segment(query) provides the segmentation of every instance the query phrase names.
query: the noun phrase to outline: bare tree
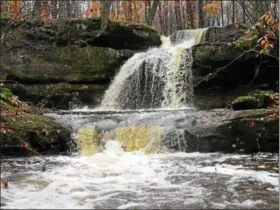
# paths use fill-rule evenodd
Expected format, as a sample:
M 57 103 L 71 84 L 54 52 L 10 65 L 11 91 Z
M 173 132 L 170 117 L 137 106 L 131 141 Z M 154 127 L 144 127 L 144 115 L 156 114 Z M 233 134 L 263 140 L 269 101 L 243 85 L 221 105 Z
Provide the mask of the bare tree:
M 152 7 L 148 10 L 147 23 L 147 24 L 151 25 L 154 19 L 157 9 L 159 5 L 160 1 L 154 0 L 152 4 Z
M 205 27 L 204 26 L 204 21 L 203 6 L 203 0 L 198 0 L 198 10 L 199 24 L 198 22 L 199 28 Z
M 181 15 L 180 4 L 180 0 L 175 0 L 175 9 L 176 25 L 177 27 L 176 28 L 177 30 L 181 30 L 183 28 L 182 26 Z
M 35 1 L 33 8 L 33 12 L 31 13 L 33 13 L 33 17 L 37 19 L 40 19 L 41 11 L 41 1 Z
M 108 25 L 109 17 L 110 8 L 113 2 L 109 0 L 103 0 L 99 2 L 102 4 L 101 17 L 101 23 L 100 28 L 101 26 L 101 31 L 105 31 Z

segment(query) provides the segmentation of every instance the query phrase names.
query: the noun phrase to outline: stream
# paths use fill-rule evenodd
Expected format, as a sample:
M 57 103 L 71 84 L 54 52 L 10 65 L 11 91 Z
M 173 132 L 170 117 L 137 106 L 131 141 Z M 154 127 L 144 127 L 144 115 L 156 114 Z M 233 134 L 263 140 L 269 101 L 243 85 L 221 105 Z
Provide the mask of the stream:
M 62 155 L 5 159 L 1 161 L 1 179 L 7 181 L 9 185 L 8 189 L 1 190 L 1 207 L 6 208 L 40 208 L 44 209 L 49 208 L 102 209 L 106 208 L 129 209 L 172 209 L 187 208 L 191 209 L 228 208 L 234 209 L 238 208 L 249 209 L 278 208 L 279 202 L 278 164 L 279 160 L 279 154 L 259 153 L 251 155 L 239 154 L 205 153 L 192 152 L 188 153 L 178 151 L 174 152 L 146 153 L 142 150 L 132 151 L 125 151 L 120 142 L 113 139 L 107 139 L 101 151 L 89 156 L 81 156 L 78 151 L 72 151 L 71 155 L 67 156 Z M 188 120 L 181 120 L 193 116 L 204 116 L 206 111 L 184 110 L 170 111 L 166 110 L 156 111 L 98 112 L 91 112 L 84 110 L 73 112 L 48 113 L 66 126 L 70 126 L 74 133 L 82 126 L 95 126 L 99 125 L 99 129 L 109 130 L 119 126 L 137 126 L 146 124 L 146 126 L 165 126 L 173 124 L 179 127 L 187 126 Z M 218 110 L 211 112 L 217 117 Z M 226 115 L 221 118 L 229 117 Z

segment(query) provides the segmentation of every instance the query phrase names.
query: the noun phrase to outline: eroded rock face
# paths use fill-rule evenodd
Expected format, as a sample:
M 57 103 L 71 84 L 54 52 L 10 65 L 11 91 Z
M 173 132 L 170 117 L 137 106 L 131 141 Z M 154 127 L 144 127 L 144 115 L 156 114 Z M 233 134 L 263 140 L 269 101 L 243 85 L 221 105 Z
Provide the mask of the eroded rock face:
M 204 108 L 222 108 L 239 96 L 246 95 L 250 92 L 256 89 L 268 90 L 272 90 L 276 91 L 279 74 L 278 68 L 279 64 L 277 60 L 266 56 L 260 56 L 257 52 L 248 50 L 247 52 L 231 42 L 217 42 L 215 43 L 205 43 L 193 46 L 193 56 L 194 94 L 196 98 L 195 101 L 197 107 Z M 212 101 L 207 99 L 209 95 L 213 95 Z
M 16 23 L 10 24 L 9 20 L 2 18 L 0 23 L 3 28 L 7 26 L 12 30 L 20 28 L 18 33 L 20 39 L 25 39 L 26 44 L 31 43 L 35 41 L 38 44 L 46 44 L 53 45 L 57 47 L 78 46 L 78 47 L 91 46 L 97 46 L 116 49 L 124 49 L 143 50 L 153 46 L 159 46 L 161 43 L 160 38 L 157 32 L 149 26 L 139 25 L 124 25 L 112 22 L 109 22 L 107 29 L 103 33 L 100 29 L 100 19 L 94 18 L 87 18 L 89 19 L 71 20 L 59 23 L 44 23 L 40 21 L 20 21 Z
M 50 24 L 39 22 L 31 22 L 25 21 L 16 23 L 12 25 L 8 25 L 7 20 L 2 19 L 0 24 L 4 27 L 10 27 L 14 34 L 7 39 L 2 46 L 6 53 L 1 59 L 2 69 L 1 79 L 20 83 L 20 85 L 13 85 L 10 87 L 14 92 L 18 94 L 20 99 L 37 103 L 39 99 L 50 95 L 52 89 L 53 95 L 49 98 L 50 102 L 46 106 L 60 108 L 69 108 L 68 104 L 74 96 L 73 92 L 78 92 L 80 97 L 89 105 L 96 104 L 100 97 L 100 88 L 93 88 L 94 85 L 98 86 L 102 86 L 106 88 L 122 64 L 136 52 L 144 50 L 152 46 L 159 46 L 161 43 L 160 38 L 156 31 L 147 26 L 131 25 L 122 25 L 110 22 L 108 28 L 103 32 L 100 31 L 100 19 L 73 20 L 58 24 Z M 31 85 L 34 85 L 34 91 L 29 91 L 32 89 Z M 59 95 L 64 99 L 58 100 Z M 17 27 L 19 31 L 14 31 Z M 65 89 L 66 84 L 70 84 Z M 43 90 L 38 93 L 38 89 Z M 92 97 L 87 96 L 92 93 Z M 66 89 L 65 93 L 61 90 Z M 48 91 L 47 95 L 44 94 Z

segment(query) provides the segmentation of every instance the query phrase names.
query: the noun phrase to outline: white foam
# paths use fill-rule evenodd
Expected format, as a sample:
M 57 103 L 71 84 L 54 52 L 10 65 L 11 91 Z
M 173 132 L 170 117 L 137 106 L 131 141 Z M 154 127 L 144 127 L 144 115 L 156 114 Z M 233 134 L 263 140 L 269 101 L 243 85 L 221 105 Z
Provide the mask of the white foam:
M 237 186 L 241 180 L 254 180 L 260 183 L 269 183 L 276 187 L 279 186 L 277 174 L 263 171 L 258 171 L 248 170 L 241 166 L 234 166 L 226 164 L 217 164 L 213 166 L 202 166 L 205 160 L 215 162 L 221 158 L 230 158 L 230 155 L 222 155 L 218 153 L 210 153 L 206 154 L 198 153 L 189 153 L 157 154 L 147 155 L 140 151 L 136 152 L 124 152 L 119 143 L 112 141 L 108 141 L 105 146 L 106 150 L 102 152 L 89 157 L 68 157 L 60 156 L 47 158 L 52 162 L 58 162 L 50 166 L 47 163 L 45 172 L 37 171 L 29 172 L 31 175 L 26 176 L 26 179 L 37 180 L 37 182 L 22 182 L 10 181 L 8 189 L 2 190 L 1 197 L 2 201 L 6 204 L 5 208 L 67 208 L 76 209 L 80 208 L 87 209 L 106 207 L 111 208 L 158 208 L 169 203 L 176 206 L 182 207 L 206 206 L 205 201 L 211 202 L 211 194 L 215 189 L 207 188 L 200 184 L 202 179 L 207 182 L 211 181 L 208 174 L 214 174 L 218 177 L 222 175 L 227 175 L 227 183 L 217 183 L 217 184 L 231 187 L 228 191 L 235 191 L 234 186 Z M 252 200 L 248 197 L 247 201 L 242 202 L 237 200 L 227 201 L 221 198 L 221 202 L 215 204 L 218 208 L 227 205 L 228 202 L 248 207 L 252 207 L 265 201 Z M 4 179 L 10 174 L 1 172 L 1 178 Z M 38 167 L 38 163 L 34 163 L 34 169 Z M 238 198 L 238 192 L 234 195 Z M 31 161 L 30 166 L 33 166 Z

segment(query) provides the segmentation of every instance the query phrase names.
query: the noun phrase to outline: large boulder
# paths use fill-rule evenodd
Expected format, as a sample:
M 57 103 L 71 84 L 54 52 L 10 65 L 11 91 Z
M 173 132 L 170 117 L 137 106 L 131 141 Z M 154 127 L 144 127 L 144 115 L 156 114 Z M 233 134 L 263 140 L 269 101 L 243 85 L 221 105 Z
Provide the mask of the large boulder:
M 204 152 L 239 152 L 243 153 L 266 152 L 279 152 L 279 121 L 278 110 L 270 110 L 264 109 L 256 110 L 233 111 L 219 111 L 209 112 L 200 117 L 193 119 L 193 127 L 186 126 L 185 136 L 187 145 L 187 151 L 191 152 L 195 151 Z M 197 129 L 196 130 L 196 126 L 201 128 Z
M 1 151 L 0 155 L 7 156 L 37 155 L 40 154 L 57 154 L 62 152 L 65 153 L 68 148 L 68 142 L 70 142 L 70 132 L 53 119 L 52 118 L 33 113 L 20 113 L 19 115 L 6 120 L 1 123 L 7 123 L 16 132 L 13 134 L 2 132 L 0 132 Z

